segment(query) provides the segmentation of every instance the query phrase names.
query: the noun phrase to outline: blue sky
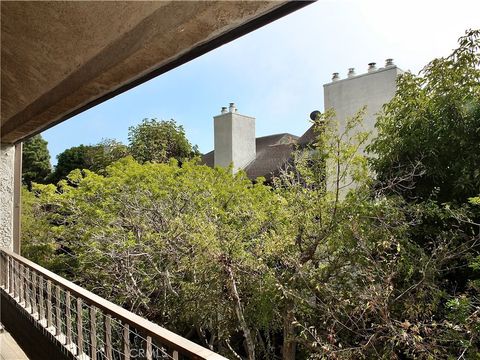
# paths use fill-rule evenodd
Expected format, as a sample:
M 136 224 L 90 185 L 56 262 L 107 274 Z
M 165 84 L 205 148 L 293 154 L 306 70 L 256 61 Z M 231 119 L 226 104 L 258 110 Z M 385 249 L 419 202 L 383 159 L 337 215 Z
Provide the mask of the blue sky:
M 315 3 L 169 72 L 74 117 L 46 131 L 42 135 L 48 142 L 53 165 L 58 154 L 67 148 L 81 144 L 95 144 L 103 138 L 112 138 L 127 143 L 128 128 L 145 118 L 174 119 L 185 128 L 187 136 L 192 144 L 197 144 L 203 153 L 213 149 L 213 116 L 219 114 L 220 108 L 234 101 L 242 114 L 256 117 L 256 136 L 285 132 L 300 135 L 309 127 L 308 116 L 313 109 L 323 110 L 323 84 L 329 82 L 333 72 L 339 72 L 342 78 L 346 77 L 347 69 L 353 66 L 358 74 L 366 72 L 368 62 L 377 62 L 377 66 L 383 66 L 386 58 L 393 58 L 400 68 L 417 72 L 433 58 L 448 55 L 457 45 L 457 39 L 469 28 L 480 28 L 480 0 L 435 1 L 407 0 L 400 2 L 369 0 L 320 0 Z

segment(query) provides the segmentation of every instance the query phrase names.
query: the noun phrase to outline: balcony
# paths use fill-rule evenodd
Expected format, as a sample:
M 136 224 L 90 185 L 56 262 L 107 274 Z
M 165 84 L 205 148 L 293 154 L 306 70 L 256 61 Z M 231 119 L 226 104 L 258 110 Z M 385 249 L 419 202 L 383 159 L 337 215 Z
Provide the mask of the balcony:
M 88 360 L 171 359 L 220 360 L 225 358 L 92 293 L 24 258 L 10 251 L 2 249 L 0 253 L 0 284 L 1 320 L 3 325 L 30 359 L 77 359 Z M 9 349 L 0 348 L 0 359 L 10 359 L 6 353 Z
M 2 61 L 1 66 L 0 183 L 0 284 L 1 322 L 13 338 L 4 332 L 2 339 L 15 340 L 31 359 L 222 359 L 224 358 L 132 313 L 50 272 L 20 256 L 21 242 L 20 218 L 22 167 L 22 141 L 107 100 L 305 6 L 312 1 L 231 1 L 184 2 L 174 1 L 116 3 L 108 2 L 1 2 Z

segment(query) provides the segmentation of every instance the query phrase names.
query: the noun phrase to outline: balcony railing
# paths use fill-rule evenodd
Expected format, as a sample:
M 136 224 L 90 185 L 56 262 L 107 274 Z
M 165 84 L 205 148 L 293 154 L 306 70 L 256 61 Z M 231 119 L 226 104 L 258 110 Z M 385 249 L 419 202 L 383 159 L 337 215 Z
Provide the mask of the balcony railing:
M 16 254 L 2 249 L 0 253 L 0 267 L 1 271 L 0 282 L 2 294 L 12 300 L 33 323 L 49 335 L 45 341 L 55 341 L 69 358 L 98 360 L 161 359 L 185 359 L 226 360 L 225 358 L 94 294 Z

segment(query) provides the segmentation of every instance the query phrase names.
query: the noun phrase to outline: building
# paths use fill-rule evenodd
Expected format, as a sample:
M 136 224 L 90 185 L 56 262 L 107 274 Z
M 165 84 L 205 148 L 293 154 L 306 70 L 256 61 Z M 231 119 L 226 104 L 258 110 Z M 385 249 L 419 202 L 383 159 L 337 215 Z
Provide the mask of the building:
M 315 137 L 313 126 L 300 136 L 284 133 L 260 137 L 255 137 L 255 118 L 239 114 L 234 102 L 228 107 L 221 108 L 221 114 L 214 117 L 214 149 L 202 156 L 202 162 L 210 167 L 219 166 L 227 167 L 232 164 L 234 173 L 243 169 L 251 180 L 261 176 L 268 180 L 277 175 L 281 168 L 291 159 L 291 155 L 297 146 L 305 146 L 311 143 Z M 324 85 L 324 109 L 334 109 L 340 124 L 340 131 L 344 128 L 346 119 L 352 116 L 365 106 L 366 110 L 364 121 L 365 130 L 375 132 L 376 117 L 383 105 L 389 102 L 395 94 L 396 88 L 396 78 L 404 72 L 394 64 L 392 59 L 387 59 L 384 67 L 378 69 L 375 63 L 368 64 L 368 72 L 356 76 L 354 68 L 349 68 L 346 79 L 340 79 L 339 73 L 334 73 L 331 82 Z M 364 152 L 364 147 L 359 150 Z
M 255 118 L 239 114 L 234 103 L 231 103 L 229 109 L 223 107 L 220 115 L 214 117 L 214 143 L 215 149 L 202 157 L 202 162 L 211 167 L 218 166 L 227 167 L 232 164 L 234 173 L 241 169 L 245 170 L 249 178 L 254 179 L 260 176 L 264 176 L 268 179 L 275 175 L 284 163 L 288 161 L 299 137 L 288 133 L 276 134 L 257 138 L 255 135 Z

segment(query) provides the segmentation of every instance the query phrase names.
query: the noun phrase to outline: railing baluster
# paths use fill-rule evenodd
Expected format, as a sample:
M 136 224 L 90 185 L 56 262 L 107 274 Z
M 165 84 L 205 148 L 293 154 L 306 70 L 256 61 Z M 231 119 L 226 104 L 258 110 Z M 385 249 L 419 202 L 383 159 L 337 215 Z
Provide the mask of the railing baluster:
M 39 319 L 41 323 L 45 318 L 44 299 L 44 281 L 43 277 L 39 274 L 38 278 L 39 286 L 38 285 L 39 291 Z
M 0 254 L 1 270 L 1 275 L 2 273 L 1 280 L 1 284 L 7 291 L 8 283 L 8 275 L 6 263 L 4 253 Z
M 7 278 L 6 285 L 7 293 L 11 294 L 11 261 L 10 257 L 7 257 L 6 260 L 6 272 Z
M 38 316 L 37 301 L 36 297 L 37 291 L 37 275 L 35 271 L 32 271 L 32 305 L 31 303 L 32 309 L 32 314 Z
M 106 359 L 108 360 L 112 360 L 112 344 L 111 323 L 111 317 L 108 313 L 105 316 L 105 340 L 104 338 L 105 346 L 105 351 Z
M 153 360 L 152 342 L 152 340 L 151 336 L 147 336 L 146 347 L 146 359 L 149 360 Z
M 4 285 L 7 290 L 8 290 L 10 283 L 9 285 L 10 280 L 9 273 L 9 264 L 10 258 L 6 256 L 6 255 L 2 253 L 2 262 L 4 266 L 5 281 Z
M 10 283 L 9 290 L 9 294 L 14 294 L 15 289 L 14 286 L 14 263 L 13 259 L 9 258 L 9 277 Z
M 97 325 L 96 317 L 96 313 L 97 313 L 96 309 L 93 305 L 91 306 L 90 307 L 90 340 L 91 352 L 90 356 L 91 360 L 97 360 L 97 344 L 96 323 Z
M 15 280 L 16 274 L 16 261 L 14 260 L 12 260 L 12 290 L 13 298 L 16 298 L 16 293 L 17 295 L 16 288 L 17 290 L 16 282 L 16 278 Z
M 0 275 L 0 286 L 2 286 L 6 288 L 6 284 L 5 280 L 6 278 L 5 267 L 4 258 L 3 254 L 0 253 L 0 270 L 1 268 Z
M 76 300 L 77 314 L 77 343 L 78 351 L 77 355 L 81 357 L 84 351 L 83 350 L 83 322 L 82 299 L 78 296 Z
M 29 268 L 25 266 L 23 266 L 23 272 L 22 270 L 23 278 L 23 298 L 24 306 L 26 309 L 28 305 L 29 289 L 29 278 L 28 274 L 29 272 Z
M 14 263 L 15 264 L 14 269 L 14 298 L 20 297 L 19 296 L 19 264 L 16 260 Z
M 21 264 L 19 264 L 19 288 L 20 286 L 19 293 L 19 303 L 24 305 L 25 299 L 24 288 L 25 290 L 24 271 L 24 266 Z
M 52 317 L 52 293 L 51 289 L 52 285 L 50 280 L 47 280 L 47 301 L 46 305 L 47 309 L 47 328 L 51 328 L 53 324 Z
M 71 299 L 70 292 L 66 291 L 66 319 L 66 345 L 70 346 L 72 343 L 72 333 L 71 329 L 72 325 L 71 316 Z
M 11 277 L 10 275 L 11 283 L 11 289 L 10 293 L 14 299 L 15 297 L 15 292 L 16 288 L 15 281 L 15 260 L 13 259 L 11 259 L 10 265 L 10 269 Z
M 172 356 L 174 360 L 178 360 L 179 359 L 179 355 L 178 351 L 174 350 L 172 354 Z
M 61 314 L 61 291 L 60 286 L 56 285 L 55 287 L 56 305 L 56 336 L 61 335 L 62 331 Z
M 25 296 L 25 307 L 27 310 L 27 311 L 31 312 L 31 294 L 30 287 L 31 289 L 30 282 L 30 270 L 27 266 L 27 268 L 25 268 L 24 276 L 25 274 L 25 290 L 24 288 Z
M 130 358 L 130 339 L 129 337 L 130 333 L 129 326 L 127 323 L 124 323 L 123 326 L 123 346 L 124 356 L 124 360 L 129 360 Z

